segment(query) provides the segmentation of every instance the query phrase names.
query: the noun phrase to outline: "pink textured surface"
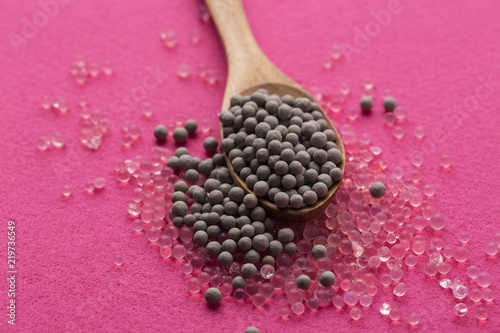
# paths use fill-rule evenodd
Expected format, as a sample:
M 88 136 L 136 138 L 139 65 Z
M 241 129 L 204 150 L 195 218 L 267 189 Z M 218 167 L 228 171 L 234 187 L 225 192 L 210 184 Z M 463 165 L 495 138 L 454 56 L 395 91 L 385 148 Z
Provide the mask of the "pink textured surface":
M 165 1 L 67 1 L 36 33 L 15 49 L 8 38 L 22 33 L 23 18 L 31 19 L 42 9 L 36 1 L 1 1 L 0 84 L 1 132 L 0 159 L 0 237 L 2 244 L 1 270 L 6 271 L 6 247 L 7 219 L 17 221 L 17 326 L 7 325 L 5 315 L 0 316 L 0 331 L 39 332 L 159 332 L 200 331 L 241 332 L 252 324 L 263 332 L 360 331 L 406 331 L 445 332 L 500 331 L 500 311 L 496 301 L 487 305 L 491 317 L 483 324 L 474 319 L 475 306 L 467 316 L 458 320 L 453 313 L 454 298 L 422 273 L 423 262 L 404 276 L 409 291 L 401 301 L 382 289 L 360 322 L 352 322 L 345 309 L 337 312 L 332 306 L 285 321 L 280 319 L 277 312 L 286 302 L 280 294 L 261 310 L 226 299 L 218 309 L 209 309 L 200 295 L 189 296 L 179 264 L 161 261 L 156 249 L 131 231 L 125 208 L 130 196 L 130 187 L 118 186 L 112 167 L 114 159 L 149 154 L 155 143 L 150 133 L 158 122 L 170 123 L 177 112 L 196 119 L 207 117 L 216 125 L 215 115 L 222 97 L 226 71 L 224 53 L 213 25 L 203 25 L 197 18 L 198 1 L 173 0 Z M 499 231 L 500 159 L 498 155 L 500 87 L 500 26 L 498 1 L 400 1 L 401 13 L 391 15 L 391 21 L 348 61 L 343 59 L 327 72 L 320 66 L 332 43 L 348 43 L 355 46 L 355 30 L 374 20 L 371 12 L 386 9 L 390 0 L 352 2 L 319 0 L 307 4 L 297 0 L 245 0 L 249 22 L 262 49 L 285 72 L 308 88 L 315 86 L 330 92 L 345 80 L 353 89 L 346 104 L 355 107 L 361 91 L 361 81 L 368 76 L 375 80 L 377 94 L 388 87 L 408 112 L 403 140 L 396 142 L 383 124 L 379 98 L 374 113 L 353 123 L 356 133 L 371 133 L 373 144 L 382 147 L 391 168 L 400 165 L 409 170 L 415 151 L 423 155 L 422 182 L 436 184 L 435 208 L 447 219 L 447 227 L 439 234 L 447 245 L 458 246 L 458 235 L 465 230 L 470 233 L 471 262 L 494 275 L 494 289 L 498 296 L 499 259 L 486 257 L 483 246 Z M 75 104 L 80 93 L 88 96 L 92 106 L 101 109 L 113 124 L 99 151 L 89 152 L 78 142 L 79 122 Z M 154 120 L 144 120 L 136 104 L 119 111 L 112 108 L 113 101 L 125 98 L 148 76 L 148 68 L 158 67 L 169 75 L 144 99 L 155 105 Z M 85 54 L 90 61 L 113 61 L 117 75 L 98 79 L 80 88 L 68 75 L 68 67 L 78 54 Z M 220 81 L 211 88 L 192 77 L 182 82 L 174 73 L 182 61 L 194 67 L 202 62 L 215 69 Z M 40 110 L 40 99 L 45 94 L 60 95 L 70 100 L 72 110 L 65 117 Z M 68 141 L 67 148 L 39 153 L 35 146 L 36 138 L 58 130 Z M 143 138 L 130 149 L 122 148 L 120 126 L 129 119 L 141 125 Z M 377 312 L 383 301 L 399 303 L 405 320 L 395 325 Z M 181 41 L 177 49 L 167 52 L 158 39 L 162 28 L 173 28 Z M 108 181 L 105 190 L 87 196 L 82 185 L 100 175 Z M 449 153 L 455 161 L 450 171 L 444 173 L 439 166 L 439 155 Z M 422 314 L 421 325 L 411 329 L 405 318 L 414 310 Z M 418 144 L 411 133 L 417 125 L 424 125 L 428 136 Z M 6 280 L 1 281 L 0 304 L 4 310 L 8 300 Z M 188 35 L 193 28 L 200 31 L 201 43 L 191 46 Z M 74 193 L 67 201 L 60 197 L 62 185 L 71 184 Z M 201 157 L 202 135 L 187 145 Z M 465 280 L 465 266 L 454 266 L 451 276 Z M 112 260 L 119 253 L 126 259 L 122 270 L 115 269 Z M 496 83 L 480 89 L 487 76 Z M 347 123 L 344 114 L 334 119 L 337 123 Z M 472 104 L 476 95 L 480 98 L 478 109 Z

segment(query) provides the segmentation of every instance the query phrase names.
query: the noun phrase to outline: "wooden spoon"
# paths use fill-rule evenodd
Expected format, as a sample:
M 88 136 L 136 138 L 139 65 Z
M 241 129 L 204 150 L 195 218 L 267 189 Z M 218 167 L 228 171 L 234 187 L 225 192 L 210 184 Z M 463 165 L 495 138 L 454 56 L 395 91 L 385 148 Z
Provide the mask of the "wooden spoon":
M 264 88 L 271 94 L 283 95 L 288 94 L 294 97 L 306 97 L 313 101 L 312 95 L 278 69 L 261 50 L 254 38 L 247 21 L 241 0 L 205 0 L 224 45 L 228 66 L 228 76 L 221 110 L 228 110 L 230 106 L 230 99 L 234 94 L 249 95 L 260 88 Z M 330 188 L 326 197 L 321 199 L 313 206 L 307 206 L 297 209 L 291 207 L 280 209 L 272 201 L 259 197 L 259 203 L 270 215 L 280 219 L 295 221 L 306 221 L 314 218 L 321 214 L 331 202 L 340 187 L 339 181 Z M 322 109 L 327 125 L 338 134 L 335 142 L 342 155 L 342 162 L 338 166 L 344 173 L 345 161 L 345 150 L 339 135 Z M 227 155 L 224 154 L 230 172 L 237 185 L 243 188 L 246 193 L 253 193 L 233 169 Z M 220 131 L 222 140 L 223 136 L 223 125 L 221 124 Z

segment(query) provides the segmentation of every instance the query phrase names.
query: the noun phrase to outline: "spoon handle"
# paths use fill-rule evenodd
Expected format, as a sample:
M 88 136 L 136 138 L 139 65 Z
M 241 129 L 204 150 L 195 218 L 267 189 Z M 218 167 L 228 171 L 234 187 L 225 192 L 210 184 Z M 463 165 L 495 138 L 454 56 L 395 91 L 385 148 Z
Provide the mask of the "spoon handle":
M 243 91 L 249 88 L 270 83 L 281 83 L 299 86 L 279 70 L 267 57 L 262 51 L 258 45 L 250 29 L 241 0 L 204 0 L 211 13 L 214 22 L 224 45 L 228 66 L 228 77 L 224 99 L 224 106 L 227 107 L 230 96 Z

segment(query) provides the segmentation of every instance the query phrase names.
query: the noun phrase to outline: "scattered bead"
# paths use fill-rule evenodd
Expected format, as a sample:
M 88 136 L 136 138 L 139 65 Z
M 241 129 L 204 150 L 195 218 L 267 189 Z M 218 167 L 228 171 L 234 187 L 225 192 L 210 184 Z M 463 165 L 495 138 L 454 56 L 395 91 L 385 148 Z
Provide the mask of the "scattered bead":
M 168 131 L 166 127 L 163 125 L 159 125 L 155 127 L 154 131 L 154 135 L 157 141 L 161 142 L 165 141 L 168 135 Z
M 360 308 L 355 307 L 350 310 L 350 317 L 354 320 L 359 320 L 362 316 L 362 312 Z
M 486 320 L 488 317 L 488 311 L 487 309 L 483 307 L 480 307 L 476 309 L 476 318 L 480 320 Z
M 212 288 L 207 289 L 204 296 L 207 303 L 214 305 L 219 303 L 221 301 L 222 297 L 222 295 L 219 289 L 215 288 L 212 287 Z
M 360 106 L 362 110 L 366 112 L 371 111 L 371 110 L 373 106 L 373 102 L 372 98 L 367 96 L 363 96 L 360 101 Z
M 468 310 L 466 305 L 463 303 L 457 303 L 454 308 L 454 312 L 456 316 L 461 317 L 465 316 L 466 315 Z
M 420 316 L 419 314 L 414 312 L 409 315 L 408 316 L 408 321 L 410 325 L 418 325 L 418 324 L 420 320 Z
M 391 310 L 391 306 L 387 303 L 382 303 L 379 308 L 380 313 L 384 315 L 388 315 L 389 314 Z
M 496 243 L 492 241 L 492 242 L 487 243 L 485 246 L 485 250 L 486 254 L 490 255 L 491 256 L 495 256 L 499 251 L 499 247 Z
M 177 73 L 180 78 L 185 79 L 189 77 L 191 71 L 189 65 L 185 64 L 181 64 L 178 68 Z
M 402 313 L 400 309 L 398 308 L 393 308 L 390 310 L 389 317 L 392 321 L 397 321 L 401 319 L 402 315 Z
M 478 275 L 476 280 L 478 285 L 483 288 L 486 288 L 490 286 L 492 282 L 492 275 L 486 272 L 483 272 Z
M 395 126 L 393 130 L 393 136 L 397 139 L 402 139 L 404 135 L 404 131 L 403 127 L 399 126 Z
M 469 256 L 469 251 L 467 248 L 463 247 L 459 247 L 456 249 L 455 250 L 453 258 L 458 262 L 464 262 L 468 260 Z
M 63 196 L 68 197 L 71 195 L 72 191 L 72 189 L 70 185 L 64 185 L 62 189 L 62 192 Z
M 36 144 L 38 149 L 42 151 L 45 151 L 50 146 L 50 142 L 48 138 L 43 136 L 42 136 L 38 138 Z
M 420 126 L 419 126 L 415 128 L 414 133 L 415 137 L 420 140 L 424 138 L 425 134 L 425 130 L 424 127 Z
M 124 261 L 124 260 L 123 256 L 119 255 L 116 255 L 113 260 L 113 261 L 116 266 L 120 266 L 123 265 Z
M 448 155 L 442 155 L 440 161 L 440 165 L 444 168 L 449 168 L 452 164 L 452 160 L 450 156 Z

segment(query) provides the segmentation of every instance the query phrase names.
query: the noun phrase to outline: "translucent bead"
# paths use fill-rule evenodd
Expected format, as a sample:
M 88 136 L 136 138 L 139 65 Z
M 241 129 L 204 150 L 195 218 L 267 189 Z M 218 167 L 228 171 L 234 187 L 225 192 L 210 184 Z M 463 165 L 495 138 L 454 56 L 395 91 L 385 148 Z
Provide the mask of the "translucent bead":
M 486 288 L 482 293 L 482 298 L 486 301 L 493 301 L 495 297 L 495 293 L 493 289 L 489 288 Z
M 355 307 L 350 310 L 350 317 L 354 320 L 359 320 L 362 316 L 362 312 L 360 308 Z
M 450 156 L 445 154 L 446 155 L 442 155 L 440 161 L 440 165 L 444 168 L 449 168 L 452 164 L 452 160 Z
M 129 214 L 134 217 L 136 217 L 140 215 L 141 211 L 141 206 L 138 204 L 133 202 L 128 204 L 127 209 L 128 214 Z
M 399 106 L 397 106 L 395 110 L 393 112 L 396 118 L 397 119 L 401 121 L 405 119 L 407 115 L 407 113 L 406 108 Z
M 495 256 L 499 251 L 499 247 L 496 243 L 492 241 L 492 242 L 487 243 L 485 246 L 485 250 L 486 254 L 490 255 L 491 256 Z
M 332 302 L 334 306 L 338 309 L 341 309 L 345 304 L 345 302 L 342 296 L 338 295 L 337 295 L 333 298 Z
M 453 257 L 454 255 L 455 250 L 453 248 L 449 247 L 444 247 L 442 253 L 445 258 L 449 259 Z
M 131 176 L 127 169 L 125 168 L 124 168 L 117 171 L 117 180 L 121 182 L 127 182 L 129 181 Z
M 44 151 L 50 146 L 50 142 L 48 138 L 44 136 L 42 136 L 38 138 L 36 143 L 37 147 L 39 150 Z
M 90 181 L 88 181 L 87 183 L 86 181 L 85 187 L 85 191 L 86 189 L 87 193 L 92 193 L 94 191 L 95 187 L 94 182 Z
M 142 104 L 142 112 L 145 118 L 149 119 L 153 116 L 154 112 L 154 109 L 152 104 L 148 102 Z
M 341 83 L 340 83 L 339 87 L 339 91 L 345 96 L 347 96 L 349 94 L 350 90 L 350 88 L 348 84 L 344 82 L 343 82 Z
M 166 246 L 160 248 L 160 256 L 163 258 L 170 258 L 172 254 L 172 248 L 167 246 Z
M 466 315 L 468 310 L 466 305 L 463 303 L 459 303 L 455 305 L 454 310 L 455 315 L 459 317 L 462 317 Z
M 287 307 L 282 307 L 279 311 L 280 316 L 283 318 L 288 318 L 290 314 L 290 309 Z
M 447 262 L 443 262 L 438 265 L 438 270 L 440 274 L 446 274 L 450 271 L 451 267 Z
M 183 245 L 177 244 L 179 245 L 175 245 L 172 249 L 172 252 L 173 256 L 177 259 L 182 259 L 185 255 L 187 251 L 185 247 Z
M 267 298 L 269 298 L 273 296 L 275 291 L 275 288 L 269 283 L 262 283 L 259 288 L 259 292 Z
M 388 315 L 389 314 L 391 310 L 391 306 L 387 303 L 382 303 L 379 308 L 380 313 L 384 315 Z
M 458 262 L 464 262 L 468 260 L 469 256 L 469 251 L 467 248 L 463 247 L 459 247 L 455 249 L 454 255 L 454 259 Z
M 349 291 L 344 294 L 344 302 L 349 305 L 356 305 L 358 302 L 358 295 L 353 291 Z
M 197 277 L 193 277 L 189 279 L 186 284 L 187 290 L 191 293 L 195 294 L 200 292 L 202 287 L 202 284 L 199 278 Z
M 268 264 L 261 266 L 260 272 L 261 276 L 265 279 L 270 279 L 274 276 L 275 272 L 275 271 L 274 267 Z
M 424 138 L 425 134 L 425 130 L 424 127 L 420 126 L 419 126 L 415 128 L 414 133 L 415 137 L 420 140 Z
M 500 246 L 500 232 L 499 232 L 495 234 L 494 234 L 492 238 L 492 239 L 496 244 Z
M 426 196 L 431 197 L 435 194 L 435 188 L 434 186 L 429 184 L 429 185 L 424 186 L 424 187 L 423 191 Z
M 480 269 L 476 266 L 469 266 L 466 272 L 468 277 L 472 279 L 476 279 L 479 275 L 481 273 Z
M 52 104 L 52 98 L 50 96 L 46 95 L 44 97 L 43 95 L 41 102 L 41 106 L 43 110 L 49 110 Z
M 57 148 L 61 148 L 64 147 L 65 143 L 65 139 L 62 134 L 61 134 L 57 132 L 53 132 L 51 135 L 51 142 L 53 146 Z
M 189 263 L 184 263 L 186 264 L 182 265 L 181 269 L 184 274 L 187 275 L 192 273 L 193 269 L 192 265 Z
M 392 321 L 397 321 L 401 319 L 402 313 L 400 309 L 398 308 L 393 308 L 390 310 L 389 317 Z
M 372 78 L 368 77 L 367 77 L 363 79 L 363 81 L 362 85 L 364 89 L 371 90 L 374 88 L 374 82 Z
M 154 242 L 153 243 L 158 241 L 161 235 L 161 230 L 153 228 L 151 228 L 146 231 L 146 237 L 150 242 Z
M 412 164 L 416 167 L 420 167 L 423 163 L 423 157 L 419 155 L 415 155 L 412 160 Z
M 244 290 L 239 288 L 234 291 L 233 296 L 236 300 L 243 300 L 246 296 L 246 294 Z
M 325 56 L 322 61 L 322 67 L 327 70 L 331 69 L 333 65 L 333 63 L 331 57 L 327 56 Z
M 460 242 L 464 244 L 468 243 L 469 241 L 469 234 L 466 232 L 462 232 L 461 234 L 460 232 L 459 238 Z
M 483 288 L 486 288 L 490 286 L 492 282 L 492 275 L 486 272 L 483 272 L 478 275 L 476 280 L 478 285 Z
M 384 122 L 387 126 L 391 126 L 395 124 L 396 120 L 396 118 L 393 112 L 387 112 L 383 114 Z
M 475 288 L 470 291 L 469 296 L 472 301 L 477 302 L 481 301 L 483 295 L 481 291 L 477 288 Z
M 122 140 L 121 141 L 124 147 L 130 147 L 132 144 L 134 140 L 131 135 L 127 134 L 126 134 L 122 136 Z
M 476 309 L 476 318 L 480 320 L 486 320 L 488 317 L 488 311 L 487 309 L 483 307 L 480 307 Z
M 407 319 L 410 325 L 416 325 L 418 324 L 420 320 L 420 316 L 419 314 L 414 312 L 414 313 L 409 314 Z
M 256 293 L 252 298 L 252 302 L 255 307 L 261 307 L 265 304 L 265 300 L 266 300 L 265 296 L 260 293 Z
M 408 254 L 405 258 L 405 262 L 407 266 L 412 267 L 414 267 L 417 263 L 417 258 L 416 256 L 412 254 Z
M 303 303 L 296 303 L 291 306 L 291 308 L 293 313 L 297 315 L 299 315 L 303 314 L 305 310 L 305 305 L 304 307 Z
M 134 231 L 138 232 L 142 231 L 144 226 L 144 222 L 140 219 L 136 219 L 132 221 L 131 226 Z
M 340 59 L 342 55 L 342 49 L 339 45 L 335 44 L 331 47 L 330 52 L 330 57 L 334 60 L 336 61 Z
M 404 283 L 401 283 L 396 286 L 395 287 L 393 290 L 394 295 L 400 297 L 404 296 L 406 292 L 406 287 Z
M 207 69 L 205 76 L 205 82 L 209 85 L 214 85 L 217 81 L 217 76 L 214 70 L 212 69 Z
M 441 287 L 445 289 L 450 288 L 451 284 L 452 283 L 450 279 L 446 278 L 442 278 L 444 279 L 441 279 L 439 283 Z
M 425 243 L 421 241 L 414 241 L 414 242 L 412 245 L 412 250 L 415 254 L 420 255 L 424 253 L 425 251 Z
M 72 189 L 70 185 L 63 185 L 61 193 L 62 191 L 63 196 L 68 197 L 71 195 L 72 191 Z
M 94 180 L 94 185 L 96 189 L 102 189 L 105 185 L 105 179 L 101 177 L 99 177 Z
M 113 260 L 113 261 L 116 266 L 120 266 L 123 265 L 124 261 L 124 260 L 123 256 L 119 255 L 116 255 Z
M 426 275 L 431 276 L 435 276 L 438 272 L 438 264 L 435 262 L 429 262 L 425 264 L 424 270 Z
M 104 61 L 102 65 L 102 69 L 103 73 L 107 76 L 111 76 L 113 74 L 114 70 L 113 64 L 109 61 Z
M 441 230 L 445 225 L 445 221 L 444 217 L 438 214 L 435 215 L 430 218 L 429 222 L 430 226 L 435 230 Z
M 420 230 L 424 229 L 427 225 L 427 220 L 423 217 L 424 216 L 418 215 L 412 219 L 412 223 L 415 228 L 415 229 Z
M 185 79 L 189 77 L 190 73 L 190 69 L 189 65 L 185 64 L 182 64 L 178 67 L 177 72 L 178 76 L 183 79 Z
M 468 289 L 464 286 L 463 285 L 459 285 L 454 288 L 451 289 L 453 289 L 453 293 L 454 297 L 458 299 L 462 299 L 466 297 L 468 293 Z
M 367 294 L 365 294 L 360 297 L 359 302 L 362 306 L 367 307 L 368 307 L 372 304 L 373 300 L 371 296 Z
M 176 47 L 178 43 L 177 37 L 175 33 L 171 30 L 161 31 L 160 37 L 162 40 L 164 44 L 168 49 L 172 49 Z

